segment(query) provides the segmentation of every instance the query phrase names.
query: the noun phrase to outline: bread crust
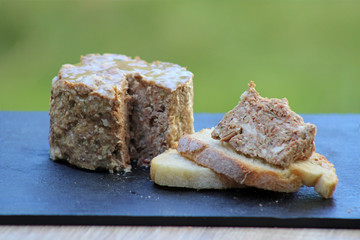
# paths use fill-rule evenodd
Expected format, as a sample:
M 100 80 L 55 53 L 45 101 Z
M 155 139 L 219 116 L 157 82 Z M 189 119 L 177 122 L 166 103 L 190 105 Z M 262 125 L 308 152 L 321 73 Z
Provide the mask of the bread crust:
M 335 170 L 334 165 L 327 160 L 324 156 L 317 153 L 314 153 L 308 160 L 304 161 L 298 161 L 290 166 L 290 171 L 301 178 L 304 185 L 310 187 L 314 187 L 315 191 L 325 198 L 331 198 L 337 186 L 338 180 Z
M 238 183 L 268 190 L 283 192 L 297 192 L 302 185 L 306 185 L 315 188 L 319 195 L 325 198 L 329 198 L 332 196 L 338 181 L 333 165 L 327 161 L 325 157 L 316 153 L 307 160 L 298 162 L 292 165 L 288 168 L 282 168 L 268 163 L 260 159 L 250 158 L 237 153 L 229 144 L 211 138 L 211 129 L 204 129 L 194 134 L 183 136 L 179 141 L 177 149 L 181 155 L 205 167 L 207 167 L 218 173 L 223 174 L 233 179 Z

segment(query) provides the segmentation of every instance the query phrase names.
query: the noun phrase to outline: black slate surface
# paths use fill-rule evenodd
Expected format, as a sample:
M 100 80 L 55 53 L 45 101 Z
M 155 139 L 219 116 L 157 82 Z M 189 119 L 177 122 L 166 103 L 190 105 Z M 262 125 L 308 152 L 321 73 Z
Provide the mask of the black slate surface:
M 111 174 L 106 172 L 92 172 L 76 169 L 66 164 L 51 162 L 48 155 L 48 139 L 49 119 L 46 112 L 0 112 L 0 224 L 65 224 L 168 225 L 241 226 L 313 227 L 350 228 L 360 228 L 360 115 L 303 115 L 304 119 L 317 125 L 316 150 L 327 157 L 336 166 L 339 182 L 333 199 L 324 200 L 311 188 L 302 188 L 299 192 L 290 194 L 278 193 L 251 188 L 245 189 L 221 191 L 211 190 L 201 191 L 161 187 L 154 185 L 149 179 L 149 169 L 136 167 L 132 173 Z M 213 126 L 222 118 L 222 114 L 195 114 L 195 130 Z

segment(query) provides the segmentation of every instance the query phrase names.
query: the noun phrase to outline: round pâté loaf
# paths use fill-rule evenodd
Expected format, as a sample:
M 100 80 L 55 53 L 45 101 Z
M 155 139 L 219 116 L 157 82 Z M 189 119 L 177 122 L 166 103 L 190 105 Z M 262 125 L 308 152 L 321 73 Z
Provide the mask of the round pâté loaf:
M 138 58 L 133 59 L 124 55 L 110 54 L 89 54 L 81 58 L 81 62 L 75 65 L 67 64 L 63 65 L 58 75 L 52 81 L 50 105 L 50 131 L 49 135 L 50 153 L 50 158 L 54 160 L 64 160 L 78 167 L 91 170 L 106 169 L 111 172 L 131 169 L 130 159 L 135 159 L 141 166 L 149 163 L 151 159 L 169 148 L 175 147 L 175 142 L 184 134 L 194 132 L 193 123 L 193 74 L 184 68 L 172 63 L 158 62 L 148 63 Z

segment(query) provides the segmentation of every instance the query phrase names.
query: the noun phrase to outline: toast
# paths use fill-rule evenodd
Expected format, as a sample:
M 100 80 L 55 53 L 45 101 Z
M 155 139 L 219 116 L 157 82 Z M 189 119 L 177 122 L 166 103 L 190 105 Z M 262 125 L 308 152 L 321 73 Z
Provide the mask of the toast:
M 334 166 L 323 156 L 317 153 L 313 153 L 308 159 L 292 163 L 289 167 L 285 168 L 271 164 L 259 158 L 251 158 L 238 153 L 227 143 L 211 138 L 211 129 L 204 129 L 194 134 L 183 136 L 179 141 L 177 151 L 183 156 L 202 166 L 210 168 L 216 173 L 225 175 L 238 183 L 263 189 L 281 192 L 296 192 L 304 185 L 314 188 L 317 193 L 324 198 L 331 198 L 338 182 Z
M 202 167 L 178 154 L 178 152 L 174 149 L 170 149 L 154 158 L 151 162 L 150 174 L 152 181 L 159 185 L 165 186 L 198 189 L 218 189 L 241 188 L 245 186 L 233 180 L 223 175 L 214 172 L 208 168 Z

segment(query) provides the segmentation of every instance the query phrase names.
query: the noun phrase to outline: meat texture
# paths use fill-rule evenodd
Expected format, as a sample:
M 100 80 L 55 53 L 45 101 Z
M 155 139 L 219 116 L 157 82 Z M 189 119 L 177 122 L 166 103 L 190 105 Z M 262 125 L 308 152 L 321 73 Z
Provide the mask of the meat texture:
M 295 161 L 309 158 L 315 150 L 314 140 L 316 132 L 316 126 L 308 123 L 304 123 L 303 118 L 291 110 L 289 106 L 286 98 L 281 99 L 270 99 L 261 97 L 255 89 L 255 84 L 251 82 L 247 91 L 242 94 L 240 101 L 236 107 L 226 114 L 210 135 L 215 139 L 219 139 L 224 142 L 228 142 L 236 151 L 250 157 L 263 159 L 269 163 L 283 167 L 287 167 Z
M 124 55 L 110 54 L 90 54 L 83 57 L 80 63 L 75 65 L 67 64 L 63 65 L 58 76 L 53 79 L 52 85 L 50 107 L 50 131 L 49 135 L 50 153 L 50 158 L 54 160 L 64 160 L 78 167 L 91 170 L 102 169 L 108 169 L 110 172 L 130 168 L 130 158 L 142 164 L 146 164 L 154 157 L 169 148 L 174 146 L 176 141 L 185 133 L 193 133 L 193 102 L 192 73 L 176 64 L 161 62 L 148 63 L 137 58 L 133 59 Z

